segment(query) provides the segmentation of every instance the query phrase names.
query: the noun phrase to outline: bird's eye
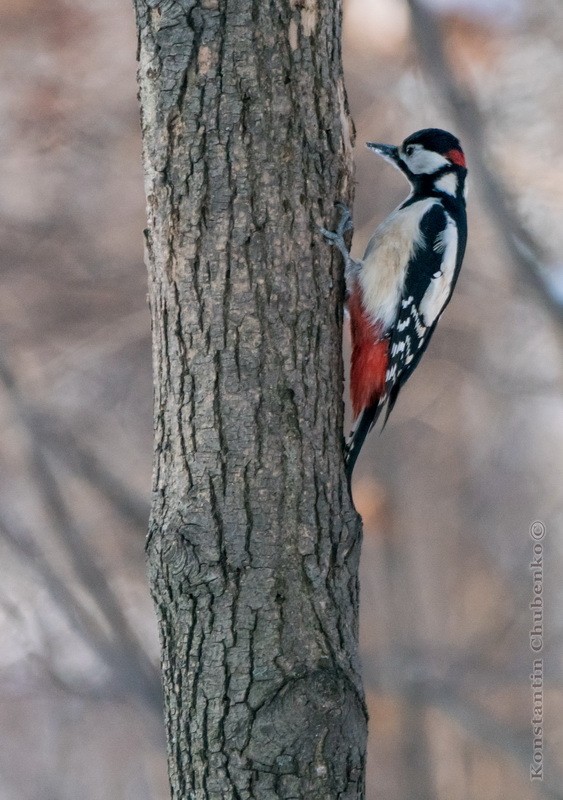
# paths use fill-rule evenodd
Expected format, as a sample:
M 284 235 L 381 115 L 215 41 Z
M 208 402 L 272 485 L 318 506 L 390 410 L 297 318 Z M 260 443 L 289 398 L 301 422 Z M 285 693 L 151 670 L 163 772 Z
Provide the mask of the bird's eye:
M 409 145 L 405 148 L 405 152 L 407 156 L 411 156 L 415 149 L 413 145 Z

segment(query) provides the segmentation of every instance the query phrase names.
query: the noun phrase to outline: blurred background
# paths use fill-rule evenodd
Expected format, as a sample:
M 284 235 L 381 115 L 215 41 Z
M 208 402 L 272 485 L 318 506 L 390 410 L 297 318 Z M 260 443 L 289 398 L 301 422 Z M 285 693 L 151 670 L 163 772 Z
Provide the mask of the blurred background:
M 563 797 L 563 545 L 562 536 L 563 399 L 562 395 L 563 295 L 563 5 L 557 0 L 345 0 L 344 54 L 350 104 L 357 131 L 354 253 L 359 256 L 372 230 L 406 195 L 402 177 L 363 148 L 366 140 L 396 143 L 418 128 L 439 125 L 458 134 L 468 154 L 470 172 L 469 249 L 455 296 L 414 379 L 407 385 L 383 435 L 373 434 L 356 472 L 355 499 L 364 519 L 361 638 L 370 721 L 368 800 L 531 800 Z M 155 623 L 144 572 L 143 544 L 148 513 L 152 446 L 150 339 L 142 245 L 144 202 L 135 75 L 136 40 L 132 7 L 124 0 L 0 0 L 0 419 L 0 800 L 163 800 L 168 796 Z M 541 654 L 530 651 L 532 522 L 542 522 L 545 635 Z M 531 671 L 538 656 L 544 663 L 543 781 L 529 781 L 533 752 Z

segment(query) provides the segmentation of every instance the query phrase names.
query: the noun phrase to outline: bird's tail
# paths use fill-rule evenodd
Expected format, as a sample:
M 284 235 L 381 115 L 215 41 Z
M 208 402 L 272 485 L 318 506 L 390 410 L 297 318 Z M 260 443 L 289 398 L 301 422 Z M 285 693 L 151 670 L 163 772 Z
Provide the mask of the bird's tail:
M 378 397 L 378 401 L 367 407 L 358 415 L 349 439 L 346 445 L 346 454 L 345 458 L 346 472 L 349 482 L 351 482 L 352 474 L 354 467 L 366 437 L 374 426 L 384 405 Z

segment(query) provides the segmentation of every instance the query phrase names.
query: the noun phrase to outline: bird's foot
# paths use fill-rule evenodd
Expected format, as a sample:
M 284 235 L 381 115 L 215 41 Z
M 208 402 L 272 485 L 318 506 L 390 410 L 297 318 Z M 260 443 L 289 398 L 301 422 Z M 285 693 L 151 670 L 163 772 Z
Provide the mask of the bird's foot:
M 349 287 L 352 280 L 359 270 L 360 263 L 353 259 L 344 240 L 344 234 L 353 229 L 352 215 L 349 208 L 342 203 L 335 203 L 340 212 L 340 219 L 335 231 L 330 231 L 325 228 L 319 228 L 322 234 L 329 244 L 333 245 L 339 249 L 344 260 L 346 283 Z
M 335 231 L 330 231 L 321 227 L 320 231 L 330 244 L 334 244 L 340 248 L 338 249 L 348 252 L 346 245 L 343 238 L 345 233 L 353 228 L 352 216 L 350 210 L 342 203 L 339 202 L 335 204 L 340 212 L 340 219 Z
M 358 271 L 359 265 L 352 257 L 344 239 L 344 234 L 353 228 L 353 225 L 351 213 L 347 207 L 342 203 L 335 203 L 340 212 L 340 219 L 335 231 L 330 231 L 320 226 L 320 231 L 329 244 L 336 246 L 344 258 L 346 271 L 346 277 L 347 281 Z

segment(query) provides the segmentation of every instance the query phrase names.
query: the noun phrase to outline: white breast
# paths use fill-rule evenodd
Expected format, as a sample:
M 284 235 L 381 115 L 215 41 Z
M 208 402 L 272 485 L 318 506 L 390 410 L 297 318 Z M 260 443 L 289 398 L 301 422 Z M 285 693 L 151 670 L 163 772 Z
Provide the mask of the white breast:
M 364 307 L 374 321 L 382 322 L 385 330 L 393 323 L 406 276 L 406 270 L 410 259 L 416 246 L 421 244 L 420 223 L 422 218 L 437 200 L 433 198 L 426 198 L 404 208 L 397 209 L 380 225 L 368 243 L 358 278 L 362 287 Z

